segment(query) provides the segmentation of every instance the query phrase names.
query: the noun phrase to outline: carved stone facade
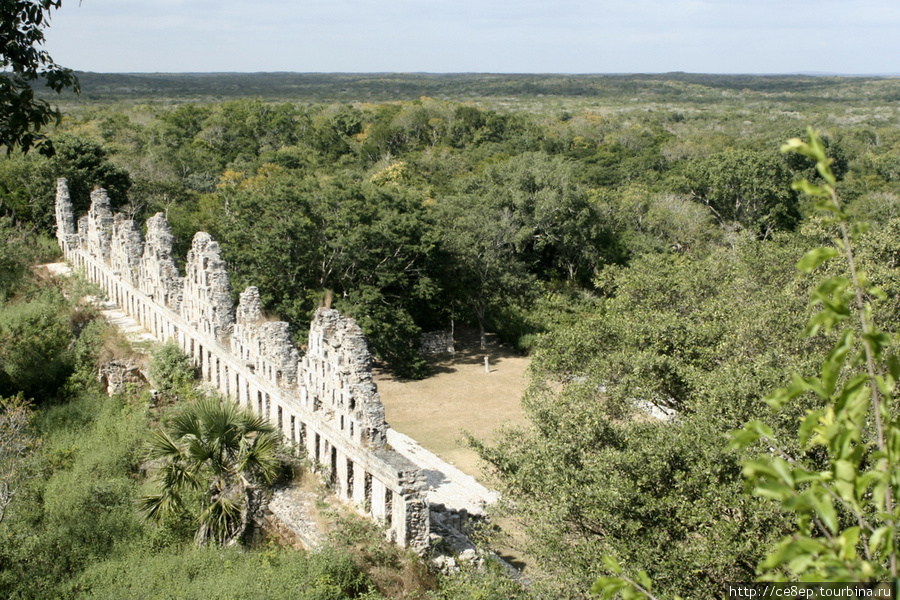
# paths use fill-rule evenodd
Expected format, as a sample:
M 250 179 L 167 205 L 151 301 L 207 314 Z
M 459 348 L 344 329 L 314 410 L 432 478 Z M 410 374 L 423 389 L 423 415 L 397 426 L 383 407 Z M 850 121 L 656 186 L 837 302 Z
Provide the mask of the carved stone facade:
M 183 282 L 172 255 L 172 247 L 174 238 L 167 220 L 162 213 L 157 213 L 147 220 L 147 234 L 139 266 L 139 273 L 137 287 L 144 293 L 159 303 L 176 311 L 180 311 L 183 289 Z
M 384 419 L 384 408 L 372 378 L 371 365 L 371 356 L 361 329 L 354 320 L 341 317 L 337 311 L 332 309 L 319 309 L 311 325 L 309 337 L 308 350 L 301 363 L 304 376 L 301 396 L 306 404 L 322 412 L 344 433 L 356 442 L 378 450 L 384 446 L 387 426 Z
M 288 324 L 281 321 L 268 321 L 263 318 L 258 289 L 254 286 L 250 286 L 240 296 L 231 343 L 232 351 L 245 361 L 254 372 L 277 384 L 292 387 L 296 386 L 299 357 L 299 353 L 292 340 Z
M 111 247 L 113 218 L 110 206 L 110 201 L 105 190 L 99 189 L 91 192 L 91 207 L 88 215 L 87 230 L 87 249 L 93 257 L 103 261 L 109 261 Z
M 127 219 L 122 214 L 116 214 L 113 221 L 113 228 L 110 252 L 110 266 L 122 279 L 131 285 L 137 285 L 139 278 L 139 270 L 142 256 L 143 242 L 140 229 L 133 220 Z
M 78 220 L 77 234 L 67 184 L 63 178 L 57 184 L 57 236 L 66 258 L 106 291 L 107 295 L 161 341 L 174 340 L 197 363 L 203 378 L 235 401 L 266 416 L 281 431 L 286 441 L 329 473 L 338 496 L 385 525 L 388 536 L 400 544 L 424 551 L 429 545 L 429 511 L 423 470 L 385 444 L 388 427 L 371 371 L 371 356 L 358 323 L 330 309 L 319 309 L 311 325 L 308 352 L 301 359 L 286 322 L 265 320 L 256 287 L 246 288 L 234 310 L 228 274 L 218 244 L 207 233 L 196 233 L 186 263 L 184 278 L 180 275 L 172 255 L 172 232 L 163 214 L 148 219 L 146 239 L 142 241 L 138 225 L 120 215 L 113 217 L 105 190 L 94 191 L 89 215 Z
M 57 238 L 60 246 L 64 253 L 79 244 L 78 237 L 76 230 L 73 209 L 66 178 L 59 178 L 57 182 L 56 204 L 55 205 L 57 227 Z
M 187 256 L 184 281 L 184 291 L 181 309 L 182 315 L 204 333 L 211 336 L 224 343 L 228 341 L 233 330 L 235 317 L 228 274 L 222 259 L 219 244 L 206 232 L 197 232 L 193 239 L 192 246 Z

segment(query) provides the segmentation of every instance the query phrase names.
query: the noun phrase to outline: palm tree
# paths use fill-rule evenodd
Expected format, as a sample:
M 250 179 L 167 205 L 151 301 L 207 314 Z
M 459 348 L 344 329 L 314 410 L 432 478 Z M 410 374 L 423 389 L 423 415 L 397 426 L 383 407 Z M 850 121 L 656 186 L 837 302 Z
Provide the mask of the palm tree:
M 280 440 L 275 428 L 263 418 L 229 401 L 213 397 L 204 397 L 189 406 L 172 421 L 167 432 L 161 429 L 153 432 L 149 446 L 149 459 L 162 462 L 156 476 L 161 486 L 160 493 L 142 497 L 138 504 L 148 518 L 158 523 L 166 516 L 190 512 L 185 501 L 185 492 L 199 490 L 201 497 L 196 542 L 202 545 L 212 541 L 225 545 L 244 537 L 254 512 L 259 508 L 259 484 L 272 482 L 279 470 L 277 452 Z

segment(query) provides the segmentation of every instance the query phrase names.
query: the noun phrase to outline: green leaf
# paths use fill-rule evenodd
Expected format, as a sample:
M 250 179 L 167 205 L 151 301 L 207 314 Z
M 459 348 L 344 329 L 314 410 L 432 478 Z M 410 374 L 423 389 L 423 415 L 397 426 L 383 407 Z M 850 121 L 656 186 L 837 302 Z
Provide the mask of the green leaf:
M 615 558 L 609 555 L 603 555 L 603 561 L 607 568 L 613 573 L 618 575 L 622 574 L 623 570 Z
M 794 494 L 794 490 L 781 482 L 773 481 L 765 481 L 758 483 L 754 490 L 754 494 L 761 497 L 766 497 L 781 501 L 783 501 L 790 497 Z
M 791 467 L 783 458 L 774 458 L 771 464 L 783 483 L 792 489 L 794 486 L 794 481 Z
M 810 411 L 803 419 L 798 431 L 798 436 L 801 447 L 806 448 L 811 435 L 816 432 L 816 428 L 824 412 L 823 410 L 818 410 L 814 411 Z
M 893 527 L 887 526 L 883 526 L 876 529 L 869 539 L 869 550 L 874 554 L 879 554 L 883 545 L 890 547 L 890 543 L 893 537 Z
M 652 588 L 652 582 L 649 577 L 645 571 L 640 571 L 637 577 L 638 581 L 643 588 L 649 592 Z
M 849 482 L 853 482 L 856 478 L 857 474 L 857 466 L 851 462 L 846 460 L 836 460 L 833 465 L 835 479 Z
M 754 430 L 750 430 L 745 428 L 733 431 L 729 433 L 730 440 L 729 449 L 733 450 L 738 449 L 743 449 L 748 447 L 757 441 L 760 437 L 759 433 Z
M 809 251 L 797 263 L 796 268 L 802 272 L 806 273 L 810 273 L 823 263 L 840 255 L 836 249 L 827 247 L 821 247 Z
M 824 495 L 818 497 L 815 502 L 818 516 L 826 527 L 833 533 L 836 533 L 838 528 L 838 523 L 837 514 L 830 497 Z M 824 489 L 821 493 L 825 494 Z
M 814 197 L 830 198 L 831 195 L 829 189 L 823 186 L 813 184 L 806 180 L 801 180 L 796 182 L 792 183 L 792 189 L 799 191 Z
M 620 591 L 628 585 L 626 582 L 618 578 L 604 577 L 599 577 L 594 583 L 591 588 L 591 594 L 600 596 L 601 600 L 608 600 L 612 598 Z
M 826 549 L 823 543 L 817 540 L 804 536 L 792 536 L 781 540 L 776 547 L 775 551 L 766 558 L 761 566 L 765 569 L 769 569 L 776 568 L 795 560 L 803 556 L 810 555 L 814 556 Z
M 860 535 L 860 527 L 854 526 L 844 530 L 838 538 L 838 542 L 841 547 L 841 558 L 844 560 L 854 560 L 856 557 L 856 547 L 858 543 Z

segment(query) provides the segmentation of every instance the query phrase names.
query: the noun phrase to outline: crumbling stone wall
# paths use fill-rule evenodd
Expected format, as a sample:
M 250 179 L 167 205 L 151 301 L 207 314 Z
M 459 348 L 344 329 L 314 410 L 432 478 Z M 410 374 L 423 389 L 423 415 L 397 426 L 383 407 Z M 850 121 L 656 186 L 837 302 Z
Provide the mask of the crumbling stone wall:
M 55 205 L 57 228 L 57 239 L 65 255 L 69 248 L 75 248 L 79 243 L 75 222 L 72 203 L 67 184 L 67 178 L 59 178 L 57 182 L 56 204 Z
M 101 189 L 91 192 L 91 207 L 88 215 L 87 240 L 87 251 L 94 257 L 103 261 L 108 261 L 110 254 L 113 218 L 110 206 L 110 201 L 106 191 Z
M 234 312 L 228 275 L 219 245 L 207 232 L 197 232 L 193 239 L 192 246 L 187 256 L 184 281 L 184 291 L 181 309 L 182 315 L 204 333 L 211 335 L 221 342 L 227 342 L 232 332 L 234 324 Z
M 137 285 L 143 246 L 141 231 L 134 222 L 120 214 L 116 214 L 113 220 L 112 237 L 110 251 L 110 266 L 117 275 L 131 285 Z
M 423 355 L 452 354 L 455 352 L 454 341 L 452 332 L 446 331 L 434 331 L 421 334 L 419 353 Z
M 278 384 L 287 387 L 295 387 L 297 380 L 299 353 L 291 337 L 288 324 L 282 321 L 268 321 L 263 318 L 258 289 L 254 286 L 250 286 L 240 296 L 231 343 L 232 351 L 248 364 L 255 372 Z
M 137 286 L 140 290 L 159 303 L 176 311 L 180 311 L 183 292 L 183 280 L 172 255 L 172 247 L 174 239 L 169 223 L 163 213 L 157 213 L 146 221 L 147 233 L 139 266 L 139 273 Z
M 371 359 L 366 340 L 356 322 L 330 309 L 319 309 L 311 325 L 308 352 L 301 359 L 286 322 L 267 320 L 262 313 L 258 289 L 250 287 L 242 293 L 236 312 L 233 306 L 228 274 L 218 244 L 207 233 L 196 233 L 186 260 L 185 277 L 181 276 L 172 255 L 173 233 L 162 213 L 148 219 L 146 239 L 142 241 L 138 225 L 120 215 L 113 217 L 105 190 L 95 190 L 88 215 L 79 219 L 77 230 L 65 179 L 57 181 L 57 236 L 66 259 L 81 269 L 160 341 L 175 340 L 200 368 L 203 378 L 239 403 L 263 414 L 281 430 L 286 441 L 331 473 L 338 495 L 375 519 L 384 522 L 389 536 L 400 544 L 425 551 L 429 543 L 429 514 L 423 471 L 399 453 L 387 448 L 384 409 L 372 378 Z
M 384 408 L 372 378 L 371 365 L 372 359 L 362 331 L 355 321 L 341 317 L 337 310 L 320 308 L 311 324 L 307 352 L 302 361 L 301 368 L 304 374 L 303 401 L 316 411 L 320 411 L 351 439 L 375 449 L 384 447 L 386 426 L 384 419 Z

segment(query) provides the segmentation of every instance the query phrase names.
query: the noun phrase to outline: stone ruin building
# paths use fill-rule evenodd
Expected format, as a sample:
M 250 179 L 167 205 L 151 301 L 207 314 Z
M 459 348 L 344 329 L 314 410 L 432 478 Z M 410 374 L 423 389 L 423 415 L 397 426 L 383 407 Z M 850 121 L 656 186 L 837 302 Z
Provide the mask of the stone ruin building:
M 195 234 L 182 277 L 172 256 L 173 234 L 163 213 L 148 219 L 145 240 L 137 223 L 111 211 L 109 198 L 103 189 L 92 192 L 90 212 L 76 222 L 65 178 L 57 182 L 56 216 L 58 241 L 67 261 L 104 289 L 109 298 L 144 326 L 158 341 L 174 340 L 199 368 L 204 380 L 213 384 L 223 395 L 266 416 L 282 432 L 284 439 L 328 472 L 338 496 L 372 518 L 383 523 L 390 540 L 423 552 L 429 546 L 430 514 L 424 470 L 386 443 L 392 432 L 384 419 L 384 409 L 372 377 L 370 352 L 358 323 L 330 309 L 319 309 L 310 326 L 308 350 L 302 357 L 293 343 L 287 323 L 263 318 L 258 290 L 251 286 L 241 293 L 237 308 L 233 306 L 228 274 L 217 243 L 205 232 Z

